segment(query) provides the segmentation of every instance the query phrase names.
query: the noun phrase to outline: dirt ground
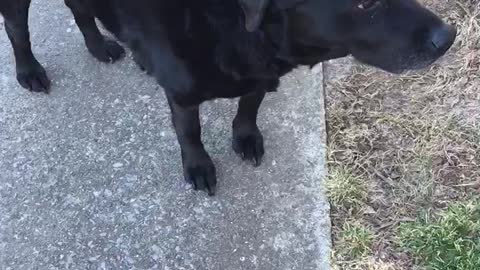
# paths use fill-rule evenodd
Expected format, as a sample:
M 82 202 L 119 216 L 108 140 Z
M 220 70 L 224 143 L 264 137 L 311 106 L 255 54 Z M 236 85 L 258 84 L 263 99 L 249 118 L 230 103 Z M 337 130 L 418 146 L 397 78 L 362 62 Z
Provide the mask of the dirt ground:
M 334 70 L 327 84 L 327 110 L 329 145 L 329 164 L 330 176 L 328 188 L 332 206 L 335 251 L 333 255 L 337 269 L 423 269 L 425 263 L 398 245 L 398 231 L 401 224 L 412 222 L 422 215 L 435 215 L 455 203 L 471 201 L 480 194 L 480 0 L 425 0 L 424 3 L 433 9 L 449 22 L 457 26 L 459 35 L 453 49 L 436 64 L 427 70 L 397 76 L 355 63 L 345 70 L 339 71 L 347 59 L 327 64 L 327 69 Z

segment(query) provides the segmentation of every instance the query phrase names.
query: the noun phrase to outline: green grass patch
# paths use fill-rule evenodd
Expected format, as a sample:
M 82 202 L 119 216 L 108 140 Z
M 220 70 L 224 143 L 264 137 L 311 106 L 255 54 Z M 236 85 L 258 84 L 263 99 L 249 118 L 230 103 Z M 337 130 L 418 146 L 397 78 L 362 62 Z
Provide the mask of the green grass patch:
M 361 258 L 367 255 L 371 252 L 371 248 L 373 241 L 374 237 L 373 233 L 370 229 L 363 225 L 357 222 L 346 222 L 343 227 L 341 234 L 340 232 L 339 242 L 337 243 L 340 254 L 345 258 L 352 259 L 356 259 Z
M 455 203 L 436 217 L 432 217 L 428 214 L 416 221 L 417 222 L 402 224 L 399 228 L 399 242 L 401 247 L 414 256 L 418 263 L 423 264 L 427 269 L 436 270 L 476 270 L 480 269 L 480 205 L 478 200 L 466 203 Z
M 327 193 L 330 200 L 333 206 L 339 208 L 347 210 L 348 209 L 359 209 L 362 205 L 366 199 L 367 195 L 367 188 L 364 180 L 359 177 L 355 176 L 352 172 L 344 168 L 332 168 L 326 183 Z

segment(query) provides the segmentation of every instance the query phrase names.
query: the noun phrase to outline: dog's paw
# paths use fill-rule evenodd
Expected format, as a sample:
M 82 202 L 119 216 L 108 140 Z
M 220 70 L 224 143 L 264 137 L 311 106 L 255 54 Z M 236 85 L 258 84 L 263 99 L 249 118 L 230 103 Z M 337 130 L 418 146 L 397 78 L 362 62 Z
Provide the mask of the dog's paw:
M 234 128 L 233 133 L 233 138 L 232 145 L 235 152 L 241 156 L 243 160 L 252 160 L 255 167 L 260 166 L 265 152 L 264 149 L 264 144 L 263 137 L 261 133 L 257 127 L 245 128 Z
M 48 93 L 50 88 L 50 81 L 46 74 L 44 68 L 40 64 L 36 63 L 29 66 L 19 67 L 17 69 L 17 79 L 21 86 L 33 92 L 41 92 Z
M 91 54 L 97 59 L 102 62 L 112 63 L 120 59 L 125 55 L 125 51 L 123 47 L 121 46 L 116 42 L 112 40 L 106 40 L 102 43 L 91 46 L 87 46 Z
M 184 174 L 185 180 L 193 186 L 194 190 L 203 190 L 207 191 L 208 195 L 213 196 L 215 193 L 217 180 L 216 177 L 216 170 L 214 165 L 212 161 L 208 155 L 204 156 L 206 157 L 186 159 L 184 161 Z

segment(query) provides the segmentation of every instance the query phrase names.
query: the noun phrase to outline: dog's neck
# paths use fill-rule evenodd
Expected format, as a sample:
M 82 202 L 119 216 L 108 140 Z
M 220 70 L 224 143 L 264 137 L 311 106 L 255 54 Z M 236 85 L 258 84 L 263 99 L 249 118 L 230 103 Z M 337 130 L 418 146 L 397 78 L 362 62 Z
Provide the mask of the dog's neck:
M 225 73 L 230 75 L 237 80 L 250 79 L 276 79 L 284 74 L 285 64 L 278 56 L 282 54 L 285 35 L 284 31 L 278 29 L 284 29 L 286 25 L 285 17 L 280 16 L 275 12 L 271 17 L 275 19 L 271 21 L 275 25 L 267 29 L 263 28 L 253 32 L 248 32 L 245 27 L 244 15 L 236 0 L 232 1 L 226 1 L 212 9 L 210 18 L 216 18 L 208 22 L 215 33 L 219 37 L 215 46 L 215 60 L 220 69 Z M 235 5 L 234 9 L 227 5 Z
M 308 46 L 293 44 L 290 29 L 290 23 L 285 9 L 281 9 L 274 4 L 267 10 L 264 21 L 259 30 L 248 32 L 245 27 L 244 13 L 236 0 L 230 1 L 210 0 L 216 3 L 208 12 L 207 19 L 211 29 L 218 38 L 215 45 L 215 61 L 223 73 L 228 74 L 237 80 L 250 79 L 276 79 L 299 65 L 308 65 L 312 66 L 323 61 L 344 56 L 348 54 L 344 48 L 333 48 L 326 46 Z

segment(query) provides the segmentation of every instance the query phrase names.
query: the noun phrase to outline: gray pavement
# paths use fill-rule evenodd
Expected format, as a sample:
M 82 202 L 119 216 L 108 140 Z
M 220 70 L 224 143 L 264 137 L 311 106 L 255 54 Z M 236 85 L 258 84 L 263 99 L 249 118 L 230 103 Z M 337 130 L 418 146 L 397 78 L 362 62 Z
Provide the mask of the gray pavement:
M 35 53 L 54 83 L 51 95 L 33 94 L 19 87 L 14 77 L 14 61 L 9 43 L 0 21 L 0 269 L 216 269 L 220 270 L 255 269 L 329 269 L 330 235 L 329 207 L 322 186 L 325 169 L 325 140 L 321 66 L 313 72 L 306 69 L 299 69 L 285 78 L 279 93 L 270 95 L 263 104 L 259 124 L 265 137 L 266 153 L 264 164 L 257 168 L 241 161 L 231 149 L 231 124 L 236 106 L 233 100 L 211 101 L 202 108 L 204 142 L 217 167 L 219 182 L 217 194 L 213 199 L 202 192 L 194 192 L 182 181 L 179 148 L 171 124 L 167 102 L 160 87 L 149 77 L 141 72 L 129 57 L 113 65 L 99 63 L 89 55 L 69 12 L 60 1 L 34 0 L 31 10 L 31 30 Z

